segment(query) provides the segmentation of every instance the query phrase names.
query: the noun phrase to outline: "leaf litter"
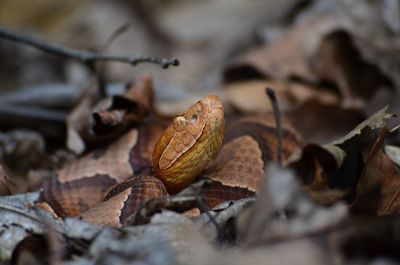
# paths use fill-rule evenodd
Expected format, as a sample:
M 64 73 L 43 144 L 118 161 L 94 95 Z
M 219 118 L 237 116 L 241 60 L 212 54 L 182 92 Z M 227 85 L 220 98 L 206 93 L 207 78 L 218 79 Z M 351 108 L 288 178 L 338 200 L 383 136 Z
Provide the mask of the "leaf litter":
M 25 117 L 18 100 L 7 95 L 0 99 L 14 111 L 8 112 L 0 109 L 0 262 L 6 264 L 325 264 L 396 264 L 400 262 L 398 247 L 400 240 L 398 214 L 400 210 L 399 187 L 400 143 L 394 113 L 399 113 L 398 94 L 400 83 L 398 76 L 398 38 L 395 16 L 386 9 L 390 1 L 374 2 L 340 1 L 297 1 L 297 8 L 287 1 L 273 21 L 254 20 L 241 26 L 247 37 L 243 44 L 223 39 L 204 39 L 181 32 L 181 38 L 188 38 L 179 47 L 169 46 L 169 54 L 182 54 L 184 60 L 177 75 L 171 70 L 152 76 L 130 73 L 121 79 L 114 66 L 104 70 L 105 76 L 84 72 L 85 85 L 74 83 L 76 89 L 68 95 L 68 102 L 47 104 L 28 102 L 36 109 L 28 117 L 66 110 L 61 114 L 67 121 L 61 125 L 49 116 L 34 123 L 9 117 Z M 301 141 L 300 148 L 285 160 L 282 168 L 273 163 L 257 166 L 253 173 L 265 175 L 256 196 L 246 199 L 227 201 L 211 209 L 204 210 L 198 193 L 207 187 L 207 183 L 196 183 L 180 194 L 149 201 L 120 228 L 100 227 L 75 218 L 61 218 L 36 205 L 42 183 L 53 176 L 64 165 L 119 138 L 122 133 L 133 127 L 159 134 L 155 126 L 163 127 L 173 116 L 210 91 L 218 93 L 224 102 L 227 128 L 235 128 L 237 121 L 257 121 L 262 125 L 275 126 L 271 114 L 273 109 L 265 94 L 265 87 L 272 87 L 277 95 L 283 118 L 283 128 L 292 131 Z M 224 161 L 219 173 L 241 176 L 240 170 L 235 170 L 235 165 L 242 165 L 238 154 L 229 156 L 222 151 L 217 161 Z M 175 23 L 173 8 L 179 6 L 178 0 L 157 8 L 167 28 Z M 9 75 L 4 84 L 25 87 L 26 91 L 35 89 L 31 77 L 26 83 L 16 75 Z M 126 83 L 126 79 L 134 83 L 118 92 L 107 94 L 112 88 L 111 80 Z M 61 70 L 57 68 L 39 81 L 44 85 L 49 81 L 60 78 Z M 141 144 L 143 165 L 149 155 L 150 138 Z M 270 29 L 271 23 L 279 29 L 279 34 L 271 38 L 261 35 Z M 102 15 L 105 7 L 100 4 L 92 11 Z M 43 58 L 44 70 L 56 63 Z M 51 100 L 54 95 L 45 91 L 42 96 Z M 289 146 L 291 139 L 285 136 L 283 146 Z M 214 172 L 215 162 L 204 173 Z M 227 4 L 220 0 L 215 10 L 222 7 Z M 277 140 L 271 137 L 269 144 L 275 147 Z M 196 51 L 208 60 L 190 54 Z M 6 59 L 0 67 L 11 67 Z M 136 40 L 131 33 L 124 40 Z M 11 48 L 0 45 L 0 49 L 6 52 Z M 55 128 L 66 131 L 60 134 L 54 133 Z M 113 12 L 118 13 L 120 9 L 112 7 Z M 57 62 L 66 68 L 67 62 Z M 150 168 L 141 168 L 143 173 Z

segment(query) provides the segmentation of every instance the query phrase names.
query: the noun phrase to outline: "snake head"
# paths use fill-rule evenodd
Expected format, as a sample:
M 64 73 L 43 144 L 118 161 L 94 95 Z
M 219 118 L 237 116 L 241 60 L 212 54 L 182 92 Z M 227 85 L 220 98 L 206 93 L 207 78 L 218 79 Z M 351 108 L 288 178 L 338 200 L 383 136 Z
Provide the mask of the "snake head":
M 153 164 L 155 176 L 161 179 L 166 186 L 169 192 L 176 192 L 192 182 L 212 159 L 216 156 L 221 145 L 223 137 L 224 123 L 224 113 L 222 104 L 218 96 L 210 95 L 193 104 L 186 112 L 180 114 L 175 117 L 172 124 L 165 130 L 155 146 L 153 153 Z

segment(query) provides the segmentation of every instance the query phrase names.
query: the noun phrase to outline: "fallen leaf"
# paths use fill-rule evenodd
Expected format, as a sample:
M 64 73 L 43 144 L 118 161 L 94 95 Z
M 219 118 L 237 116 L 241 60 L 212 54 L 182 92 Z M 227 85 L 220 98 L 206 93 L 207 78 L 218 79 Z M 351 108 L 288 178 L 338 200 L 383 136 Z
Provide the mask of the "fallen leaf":
M 387 122 L 395 116 L 394 114 L 388 112 L 388 107 L 386 106 L 372 115 L 367 119 L 359 124 L 351 131 L 344 136 L 332 142 L 331 145 L 337 146 L 345 152 L 346 156 L 338 169 L 325 172 L 327 178 L 328 184 L 331 189 L 335 189 L 342 190 L 347 192 L 346 200 L 350 202 L 354 200 L 360 177 L 363 173 L 365 165 L 365 161 L 362 154 L 367 146 L 372 142 L 376 141 L 382 128 L 386 126 Z
M 400 147 L 391 145 L 385 145 L 384 147 L 384 151 L 385 153 L 391 160 L 393 162 L 398 166 L 400 166 Z
M 329 207 L 323 207 L 316 204 L 310 200 L 297 180 L 293 171 L 272 165 L 268 169 L 266 173 L 267 177 L 264 182 L 263 188 L 254 205 L 246 211 L 239 217 L 237 225 L 239 238 L 248 246 L 252 246 L 273 241 L 294 238 L 337 226 L 344 221 L 347 215 L 347 207 L 342 203 L 336 203 Z
M 383 149 L 384 139 L 388 132 L 386 128 L 383 128 L 378 138 L 363 149 L 363 156 L 365 165 L 357 187 L 357 193 L 355 201 L 352 207 L 354 212 L 366 214 L 369 213 L 383 215 L 400 213 L 400 201 L 399 197 L 400 183 L 400 173 L 395 163 L 385 154 Z
M 66 142 L 68 149 L 72 151 L 77 154 L 81 154 L 90 149 L 90 146 L 93 145 L 94 139 L 93 135 L 89 132 L 89 119 L 91 110 L 97 99 L 97 93 L 98 85 L 94 79 L 89 82 L 89 84 L 86 89 L 80 97 L 78 102 L 70 112 L 66 119 L 67 131 L 67 137 Z
M 67 144 L 68 148 L 78 154 L 81 154 L 86 151 L 91 150 L 106 143 L 110 143 L 138 123 L 148 116 L 153 109 L 153 90 L 151 78 L 145 75 L 138 84 L 134 84 L 127 87 L 127 91 L 121 95 L 116 95 L 99 101 L 97 90 L 98 84 L 94 81 L 90 84 L 78 103 L 67 117 Z
M 333 172 L 340 168 L 345 158 L 346 154 L 343 150 L 336 146 L 330 145 L 321 146 L 314 144 L 308 144 L 301 150 L 291 156 L 288 162 L 288 167 L 294 169 L 300 179 L 305 186 L 307 193 L 314 201 L 319 203 L 322 205 L 331 205 L 341 199 L 346 195 L 346 191 L 334 190 L 329 186 L 329 181 L 328 177 L 332 171 Z
M 355 45 L 351 35 L 347 32 L 343 30 L 336 30 L 324 36 L 319 45 L 317 53 L 315 57 L 315 68 L 321 81 L 334 83 L 338 88 L 341 96 L 344 100 L 344 105 L 349 106 L 352 104 L 364 104 L 364 101 L 370 99 L 378 89 L 383 87 L 392 88 L 393 84 L 391 80 L 383 74 L 377 66 L 364 60 L 360 52 Z M 361 102 L 357 103 L 358 99 Z
M 324 104 L 315 99 L 311 99 L 306 101 L 295 109 L 287 112 L 284 115 L 289 122 L 293 125 L 302 137 L 305 143 L 310 142 L 321 144 L 325 144 L 331 142 L 351 130 L 358 124 L 366 118 L 359 109 L 345 109 L 337 104 Z
M 255 112 L 265 112 L 273 110 L 270 100 L 265 95 L 265 88 L 269 87 L 273 89 L 276 94 L 282 112 L 297 109 L 298 106 L 308 100 L 314 99 L 322 104 L 338 104 L 338 100 L 337 96 L 330 92 L 316 89 L 311 86 L 296 82 L 289 81 L 269 80 L 247 80 L 230 83 L 224 86 L 224 92 L 226 96 L 227 103 L 232 104 L 234 108 L 244 113 Z
M 361 123 L 349 133 L 345 136 L 331 143 L 338 146 L 345 145 L 349 141 L 355 138 L 363 138 L 362 141 L 364 143 L 370 141 L 372 136 L 368 138 L 368 133 L 375 132 L 375 138 L 377 135 L 377 129 L 384 128 L 389 120 L 396 116 L 396 115 L 388 112 L 389 105 L 385 107 L 376 112 L 363 122 Z
M 268 44 L 243 54 L 225 68 L 224 77 L 225 82 L 232 82 L 267 78 L 273 80 L 300 80 L 307 83 L 322 85 L 341 96 L 342 105 L 345 107 L 369 109 L 366 104 L 380 88 L 393 88 L 398 81 L 394 72 L 387 69 L 392 69 L 395 64 L 388 54 L 395 49 L 394 38 L 384 37 L 381 28 L 371 26 L 368 19 L 363 18 L 365 25 L 356 20 L 344 14 L 345 5 L 337 4 L 330 12 L 326 8 L 321 11 L 300 20 L 292 27 Z M 369 45 L 363 45 L 373 33 L 383 35 Z M 384 48 L 379 41 L 386 43 Z M 361 4 L 359 8 L 366 8 Z
M 247 79 L 261 76 L 281 80 L 288 80 L 294 76 L 302 80 L 310 82 L 316 82 L 318 78 L 311 66 L 311 59 L 315 52 L 322 37 L 338 27 L 348 26 L 351 22 L 343 16 L 340 21 L 335 14 L 326 16 L 318 16 L 301 23 L 290 29 L 278 39 L 270 44 L 251 51 L 243 55 L 225 69 L 224 76 L 224 81 L 232 81 L 240 79 Z
M 117 133 L 120 134 L 124 132 L 128 129 L 142 121 L 147 116 L 148 116 L 153 109 L 153 93 L 152 80 L 148 75 L 139 80 L 138 84 L 134 84 L 129 86 L 124 94 L 120 95 L 115 95 L 111 98 L 98 104 L 97 106 L 91 115 L 91 128 L 93 132 L 100 135 L 105 134 Z

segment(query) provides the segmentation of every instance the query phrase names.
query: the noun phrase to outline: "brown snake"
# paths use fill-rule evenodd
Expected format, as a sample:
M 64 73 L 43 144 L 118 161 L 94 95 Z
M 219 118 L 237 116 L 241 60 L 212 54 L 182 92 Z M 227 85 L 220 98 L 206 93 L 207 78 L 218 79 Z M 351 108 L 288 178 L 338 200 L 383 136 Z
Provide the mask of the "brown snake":
M 146 201 L 157 197 L 176 193 L 196 180 L 199 176 L 212 180 L 211 185 L 202 191 L 207 207 L 213 207 L 222 202 L 252 196 L 256 193 L 263 176 L 265 163 L 276 159 L 277 142 L 275 135 L 276 130 L 265 121 L 253 118 L 245 118 L 234 122 L 227 127 L 224 135 L 224 113 L 222 104 L 217 96 L 208 96 L 193 105 L 185 112 L 176 116 L 171 125 L 166 129 L 156 125 L 152 126 L 146 125 L 131 130 L 107 147 L 90 153 L 60 170 L 57 175 L 45 184 L 40 197 L 40 201 L 48 204 L 58 216 L 79 216 L 86 221 L 101 225 L 119 226 Z M 288 130 L 283 130 L 285 140 L 283 146 L 283 155 L 286 159 L 299 145 L 296 136 Z

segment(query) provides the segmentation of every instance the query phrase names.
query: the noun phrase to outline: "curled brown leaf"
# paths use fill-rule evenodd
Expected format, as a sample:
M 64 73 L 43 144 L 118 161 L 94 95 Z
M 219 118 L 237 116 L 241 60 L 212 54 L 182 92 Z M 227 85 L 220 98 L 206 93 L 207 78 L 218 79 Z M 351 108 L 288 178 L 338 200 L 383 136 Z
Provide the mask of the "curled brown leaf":
M 145 76 L 140 80 L 138 84 L 129 85 L 125 93 L 121 95 L 115 95 L 110 99 L 105 102 L 102 102 L 92 114 L 91 117 L 91 128 L 94 133 L 99 134 L 107 134 L 115 132 L 122 132 L 141 121 L 153 110 L 153 91 L 151 78 L 149 76 Z

